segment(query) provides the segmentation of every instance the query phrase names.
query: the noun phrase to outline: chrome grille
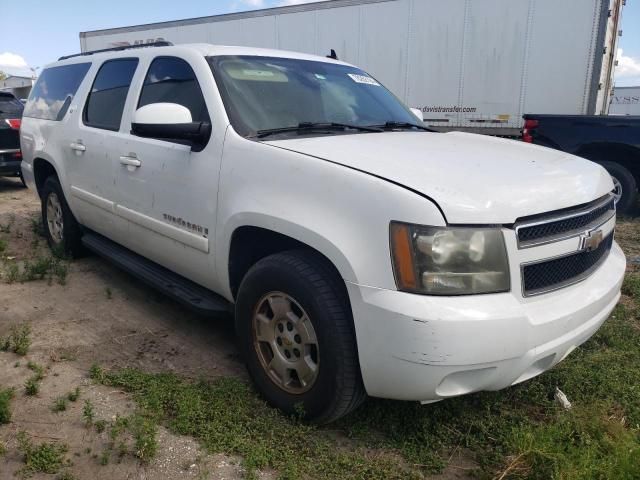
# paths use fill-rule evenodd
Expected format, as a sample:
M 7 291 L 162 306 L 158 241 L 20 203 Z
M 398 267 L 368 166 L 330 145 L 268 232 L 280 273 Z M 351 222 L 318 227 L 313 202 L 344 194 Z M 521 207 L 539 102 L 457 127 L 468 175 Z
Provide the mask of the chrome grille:
M 515 225 L 519 248 L 526 248 L 553 242 L 576 236 L 604 223 L 615 214 L 615 205 L 613 195 L 607 195 L 585 206 L 573 208 L 519 220 Z
M 523 296 L 531 296 L 559 289 L 583 280 L 589 276 L 607 257 L 613 244 L 613 231 L 607 238 L 603 240 L 597 248 L 591 251 L 584 250 L 559 257 L 533 263 L 521 265 Z

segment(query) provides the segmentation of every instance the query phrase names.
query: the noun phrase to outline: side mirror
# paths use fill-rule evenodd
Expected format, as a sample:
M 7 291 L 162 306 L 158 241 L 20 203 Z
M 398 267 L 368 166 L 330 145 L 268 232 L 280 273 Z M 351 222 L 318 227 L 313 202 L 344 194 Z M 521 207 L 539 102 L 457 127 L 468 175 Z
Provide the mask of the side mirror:
M 411 112 L 421 121 L 419 122 L 424 122 L 424 119 L 423 114 L 421 109 L 415 108 L 410 108 Z
M 211 124 L 207 122 L 193 122 L 189 109 L 181 105 L 172 103 L 153 103 L 139 108 L 133 115 L 131 134 L 141 137 L 162 140 L 191 146 L 193 151 L 199 151 L 203 149 L 211 134 Z

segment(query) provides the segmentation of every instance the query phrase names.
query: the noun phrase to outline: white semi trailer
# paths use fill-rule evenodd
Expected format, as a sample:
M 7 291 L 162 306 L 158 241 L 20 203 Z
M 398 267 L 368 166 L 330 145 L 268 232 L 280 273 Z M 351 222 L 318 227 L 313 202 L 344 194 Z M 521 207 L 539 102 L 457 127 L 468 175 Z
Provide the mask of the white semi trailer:
M 330 0 L 313 3 L 80 33 L 81 51 L 88 51 L 130 44 L 166 41 L 176 44 L 199 42 L 274 48 L 326 55 L 333 49 L 340 59 L 358 65 L 377 78 L 410 106 L 421 109 L 426 124 L 444 129 L 468 130 L 501 135 L 518 135 L 524 113 L 606 114 L 610 101 L 620 16 L 624 0 Z

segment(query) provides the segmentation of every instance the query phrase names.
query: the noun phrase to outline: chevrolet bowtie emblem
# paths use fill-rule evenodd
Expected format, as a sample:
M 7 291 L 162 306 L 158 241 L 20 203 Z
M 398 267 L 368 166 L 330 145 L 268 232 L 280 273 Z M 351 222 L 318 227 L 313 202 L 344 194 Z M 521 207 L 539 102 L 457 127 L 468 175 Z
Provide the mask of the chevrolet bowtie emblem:
M 602 230 L 595 230 L 585 234 L 580 237 L 580 250 L 583 250 L 589 252 L 597 249 L 602 242 L 603 238 L 603 234 Z

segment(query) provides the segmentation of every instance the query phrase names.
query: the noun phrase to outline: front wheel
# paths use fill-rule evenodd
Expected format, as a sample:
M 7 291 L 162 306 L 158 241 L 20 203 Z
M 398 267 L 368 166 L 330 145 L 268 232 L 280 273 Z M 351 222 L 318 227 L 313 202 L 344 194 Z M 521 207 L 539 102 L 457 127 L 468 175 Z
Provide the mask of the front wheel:
M 41 193 L 41 198 L 42 218 L 45 235 L 50 248 L 56 253 L 67 255 L 74 257 L 79 256 L 82 250 L 81 241 L 81 232 L 80 227 L 68 206 L 58 179 L 54 176 L 50 176 L 45 181 Z
M 269 403 L 288 414 L 302 414 L 306 418 L 319 423 L 328 423 L 352 411 L 364 400 L 365 394 L 361 379 L 351 310 L 342 281 L 325 259 L 311 251 L 295 250 L 269 256 L 261 260 L 251 268 L 240 285 L 236 306 L 236 327 L 242 352 L 250 374 L 259 391 Z

